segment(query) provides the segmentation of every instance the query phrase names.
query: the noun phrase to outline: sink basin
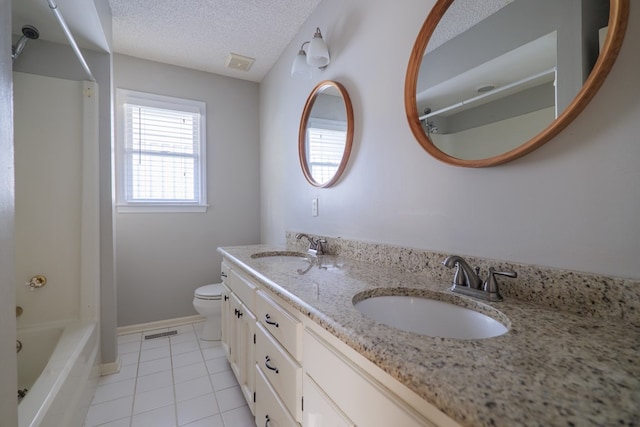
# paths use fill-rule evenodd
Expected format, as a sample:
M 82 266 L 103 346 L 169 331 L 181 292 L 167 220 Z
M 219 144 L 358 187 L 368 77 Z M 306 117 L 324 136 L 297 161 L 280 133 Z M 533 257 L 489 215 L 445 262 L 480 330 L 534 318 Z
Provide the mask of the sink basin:
M 386 296 L 374 296 L 354 303 L 354 307 L 367 317 L 380 323 L 405 331 L 435 337 L 462 339 L 480 339 L 494 337 L 505 333 L 509 330 L 500 322 L 486 315 L 464 307 L 433 299 L 423 297 L 409 296 L 388 295 Z
M 308 260 L 312 259 L 311 255 L 305 253 L 293 251 L 265 251 L 252 254 L 250 257 L 254 259 L 261 258 L 273 257 L 282 258 L 302 258 Z

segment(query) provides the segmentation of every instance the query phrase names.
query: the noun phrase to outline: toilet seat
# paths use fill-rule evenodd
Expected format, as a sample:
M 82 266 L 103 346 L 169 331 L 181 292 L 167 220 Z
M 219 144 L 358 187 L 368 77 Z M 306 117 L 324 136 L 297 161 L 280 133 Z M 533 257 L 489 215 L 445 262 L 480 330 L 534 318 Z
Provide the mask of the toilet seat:
M 194 293 L 194 297 L 198 299 L 205 300 L 221 300 L 221 294 L 223 289 L 221 284 L 210 284 L 197 288 Z

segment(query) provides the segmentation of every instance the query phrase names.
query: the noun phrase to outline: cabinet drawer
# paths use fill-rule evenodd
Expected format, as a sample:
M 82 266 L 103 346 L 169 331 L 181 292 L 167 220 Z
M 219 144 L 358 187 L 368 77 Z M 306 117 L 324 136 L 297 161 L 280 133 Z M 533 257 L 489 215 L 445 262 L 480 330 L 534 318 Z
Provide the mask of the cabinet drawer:
M 255 415 L 256 426 L 260 427 L 264 426 L 269 427 L 299 427 L 299 425 L 291 416 L 283 403 L 271 386 L 260 369 L 256 367 L 256 392 Z
M 255 305 L 255 294 L 257 287 L 254 283 L 249 280 L 235 271 L 231 270 L 228 276 L 226 283 L 229 287 L 249 310 L 254 311 Z
M 289 411 L 297 421 L 301 421 L 301 399 L 302 377 L 302 368 L 275 340 L 264 328 L 259 322 L 256 327 L 256 364 L 265 377 L 269 382 Z
M 302 323 L 269 297 L 264 291 L 258 291 L 256 301 L 256 309 L 255 313 L 258 320 L 271 334 L 296 360 L 301 361 L 302 355 L 302 332 L 303 328 Z

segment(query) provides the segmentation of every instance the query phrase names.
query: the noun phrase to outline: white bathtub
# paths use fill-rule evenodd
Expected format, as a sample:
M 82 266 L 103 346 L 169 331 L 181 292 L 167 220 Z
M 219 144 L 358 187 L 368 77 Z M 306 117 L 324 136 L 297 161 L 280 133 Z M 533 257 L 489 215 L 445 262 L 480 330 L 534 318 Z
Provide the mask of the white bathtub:
M 99 346 L 99 335 L 96 323 L 73 322 L 62 325 L 53 325 L 42 327 L 31 327 L 18 330 L 18 339 L 22 344 L 22 349 L 18 354 L 18 381 L 19 389 L 28 388 L 27 394 L 18 405 L 19 427 L 78 427 L 82 425 L 96 388 L 99 372 L 98 350 Z

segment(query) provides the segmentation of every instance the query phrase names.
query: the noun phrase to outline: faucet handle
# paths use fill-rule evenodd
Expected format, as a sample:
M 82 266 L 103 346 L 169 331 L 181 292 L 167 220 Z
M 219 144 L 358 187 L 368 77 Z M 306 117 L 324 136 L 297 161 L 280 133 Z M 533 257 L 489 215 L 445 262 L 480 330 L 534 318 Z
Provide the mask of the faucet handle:
M 496 279 L 496 275 L 499 275 L 513 278 L 517 278 L 517 273 L 513 271 L 497 271 L 492 267 L 490 267 L 488 277 L 484 284 L 483 288 L 485 292 L 496 294 L 499 296 L 499 300 L 503 298 L 499 295 L 499 288 L 498 283 Z

